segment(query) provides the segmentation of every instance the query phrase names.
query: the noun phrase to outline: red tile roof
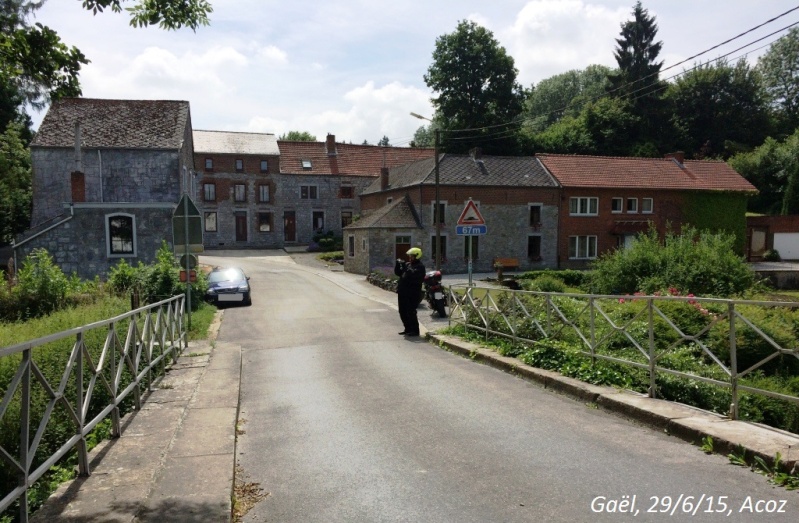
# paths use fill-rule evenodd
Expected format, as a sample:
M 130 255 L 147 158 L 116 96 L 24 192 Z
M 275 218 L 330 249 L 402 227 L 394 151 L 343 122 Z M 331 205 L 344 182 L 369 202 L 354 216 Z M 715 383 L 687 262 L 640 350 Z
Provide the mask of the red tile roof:
M 278 146 L 280 153 L 280 169 L 282 174 L 327 175 L 379 176 L 381 167 L 391 167 L 434 156 L 434 149 L 427 148 L 389 147 L 335 143 L 335 155 L 328 155 L 325 142 L 279 141 Z M 302 160 L 311 160 L 311 169 L 303 169 Z
M 756 188 L 726 163 L 721 161 L 704 161 L 686 160 L 682 164 L 671 158 L 638 158 L 586 156 L 547 154 L 537 154 L 536 156 L 564 188 L 581 187 L 608 188 L 642 188 L 721 191 L 757 192 Z

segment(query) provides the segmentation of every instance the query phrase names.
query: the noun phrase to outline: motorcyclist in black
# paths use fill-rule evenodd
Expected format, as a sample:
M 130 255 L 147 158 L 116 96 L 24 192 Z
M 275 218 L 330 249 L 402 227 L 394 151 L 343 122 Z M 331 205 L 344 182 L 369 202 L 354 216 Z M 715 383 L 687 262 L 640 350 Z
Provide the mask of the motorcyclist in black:
M 419 336 L 419 325 L 416 310 L 420 300 L 422 284 L 425 274 L 425 268 L 421 261 L 422 253 L 421 249 L 415 247 L 407 250 L 408 262 L 397 259 L 394 270 L 399 279 L 397 286 L 399 314 L 404 326 L 404 330 L 398 334 L 409 336 Z

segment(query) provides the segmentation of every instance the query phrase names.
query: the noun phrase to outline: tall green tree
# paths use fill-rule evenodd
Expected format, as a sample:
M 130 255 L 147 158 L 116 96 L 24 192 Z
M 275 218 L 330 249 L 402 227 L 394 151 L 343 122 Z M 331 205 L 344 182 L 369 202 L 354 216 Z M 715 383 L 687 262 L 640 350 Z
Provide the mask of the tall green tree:
M 737 152 L 748 151 L 761 144 L 770 133 L 771 121 L 760 74 L 751 68 L 745 60 L 740 60 L 734 66 L 721 59 L 714 64 L 701 65 L 687 72 L 670 85 L 665 96 L 672 109 L 672 120 L 677 132 L 676 146 L 690 157 L 701 158 L 707 157 L 728 158 Z
M 432 62 L 423 79 L 436 95 L 432 101 L 444 130 L 469 129 L 469 133 L 444 133 L 443 138 L 446 149 L 453 151 L 462 151 L 477 145 L 492 153 L 513 153 L 517 147 L 517 120 L 522 110 L 523 92 L 516 80 L 518 72 L 511 57 L 494 37 L 492 32 L 471 21 L 461 21 L 454 32 L 437 37 Z
M 209 15 L 213 10 L 211 4 L 206 0 L 138 0 L 134 2 L 128 2 L 128 0 L 82 0 L 82 6 L 96 14 L 110 7 L 113 12 L 122 12 L 122 3 L 131 3 L 132 7 L 123 8 L 130 13 L 130 26 L 141 27 L 157 24 L 161 29 L 174 30 L 179 29 L 185 26 L 195 30 L 201 26 L 209 25 Z
M 769 101 L 777 115 L 777 119 L 783 132 L 790 133 L 799 126 L 799 28 L 794 27 L 784 36 L 772 44 L 767 52 L 758 59 L 757 69 L 763 76 L 764 85 L 769 97 Z
M 425 126 L 421 126 L 415 131 L 413 139 L 410 144 L 411 147 L 417 147 L 421 148 L 426 147 L 434 147 L 434 133 L 432 125 Z
M 384 135 L 377 143 L 378 146 L 390 146 L 390 142 L 388 137 Z
M 306 131 L 290 131 L 286 133 L 279 136 L 278 139 L 284 141 L 308 141 L 313 142 L 317 141 L 316 135 L 313 135 Z
M 6 129 L 4 133 L 0 134 L 0 245 L 9 244 L 15 235 L 23 231 L 30 225 L 31 199 L 31 166 L 30 153 L 21 137 L 22 125 L 13 122 Z

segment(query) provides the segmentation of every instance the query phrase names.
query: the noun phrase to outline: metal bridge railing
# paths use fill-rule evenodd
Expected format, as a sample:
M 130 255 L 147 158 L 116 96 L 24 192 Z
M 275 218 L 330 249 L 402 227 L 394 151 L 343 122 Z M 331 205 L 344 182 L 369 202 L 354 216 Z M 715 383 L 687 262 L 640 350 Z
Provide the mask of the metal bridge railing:
M 702 298 L 691 296 L 622 296 L 523 291 L 461 285 L 449 286 L 450 321 L 483 332 L 487 338 L 492 335 L 509 339 L 516 343 L 530 343 L 544 339 L 558 339 L 570 342 L 593 362 L 600 359 L 645 370 L 649 376 L 649 397 L 657 397 L 657 376 L 667 374 L 711 384 L 729 389 L 732 398 L 728 414 L 731 419 L 739 419 L 740 392 L 758 394 L 799 405 L 799 397 L 757 387 L 742 381 L 781 356 L 799 359 L 799 348 L 796 334 L 799 330 L 799 303 Z M 665 366 L 663 362 L 669 355 L 688 345 L 705 362 L 712 362 L 710 370 L 702 374 Z M 700 315 L 704 320 L 687 324 L 701 326 L 694 332 L 686 332 L 685 314 Z M 766 309 L 771 316 L 772 326 L 759 325 Z M 675 302 L 683 304 L 681 308 L 668 305 Z M 781 330 L 780 337 L 768 331 Z
M 0 514 L 19 499 L 21 523 L 28 522 L 28 488 L 46 473 L 50 467 L 76 449 L 79 473 L 87 477 L 90 473 L 86 437 L 110 414 L 112 437 L 121 436 L 120 405 L 140 409 L 143 389 L 150 391 L 154 381 L 164 374 L 170 361 L 174 363 L 189 341 L 184 319 L 185 295 L 179 295 L 112 318 L 0 349 L 0 369 L 13 371 L 6 390 L 0 389 L 0 427 L 4 432 L 10 428 L 19 436 L 12 446 L 0 439 L 0 461 L 6 470 L 6 483 L 16 475 L 18 486 L 0 494 Z M 64 433 L 58 426 L 63 427 L 65 421 L 71 432 Z M 54 374 L 61 377 L 57 383 L 53 379 Z

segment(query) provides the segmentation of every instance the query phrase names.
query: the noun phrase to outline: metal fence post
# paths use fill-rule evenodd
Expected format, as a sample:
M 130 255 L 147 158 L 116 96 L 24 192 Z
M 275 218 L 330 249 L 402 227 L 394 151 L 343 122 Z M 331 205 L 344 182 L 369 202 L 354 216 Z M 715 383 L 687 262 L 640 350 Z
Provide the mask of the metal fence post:
M 78 454 L 78 461 L 79 475 L 85 477 L 90 475 L 87 443 L 83 434 L 85 420 L 84 407 L 84 384 L 83 367 L 84 363 L 83 358 L 83 332 L 79 332 L 76 336 L 76 342 L 75 346 L 77 351 L 76 360 L 77 367 L 76 373 L 77 412 L 79 421 L 77 429 L 77 433 L 80 437 L 76 445 L 76 449 Z
M 22 469 L 19 480 L 19 485 L 25 487 L 25 492 L 19 497 L 19 518 L 21 523 L 27 523 L 28 519 L 28 475 L 30 467 L 29 451 L 29 445 L 30 399 L 32 348 L 23 351 L 21 364 L 23 367 L 20 395 L 20 450 L 19 456 Z
M 738 385 L 737 354 L 736 329 L 735 326 L 735 311 L 734 302 L 730 301 L 728 304 L 729 326 L 730 359 L 731 387 L 732 402 L 730 408 L 729 417 L 734 420 L 738 420 L 739 410 Z
M 589 299 L 589 312 L 590 334 L 590 342 L 591 362 L 592 366 L 596 364 L 595 351 L 596 342 L 595 335 L 595 299 L 592 295 Z
M 649 397 L 653 398 L 657 398 L 656 387 L 656 360 L 654 334 L 654 315 L 653 311 L 654 307 L 654 298 L 651 297 L 647 298 L 648 306 L 648 330 L 649 376 L 650 380 L 649 391 Z
M 112 387 L 114 398 L 118 397 L 119 389 L 116 377 L 116 359 L 117 337 L 113 326 L 109 326 L 108 338 L 113 341 L 109 347 L 110 355 L 109 363 L 110 365 L 110 380 Z M 115 405 L 111 412 L 111 422 L 112 420 L 111 434 L 113 438 L 119 438 L 121 435 L 121 420 L 120 411 L 118 405 Z M 134 315 L 131 321 L 134 321 L 135 317 Z M 123 363 L 120 360 L 120 365 Z

